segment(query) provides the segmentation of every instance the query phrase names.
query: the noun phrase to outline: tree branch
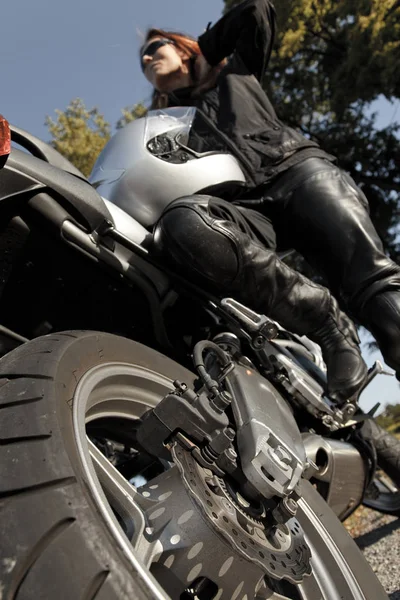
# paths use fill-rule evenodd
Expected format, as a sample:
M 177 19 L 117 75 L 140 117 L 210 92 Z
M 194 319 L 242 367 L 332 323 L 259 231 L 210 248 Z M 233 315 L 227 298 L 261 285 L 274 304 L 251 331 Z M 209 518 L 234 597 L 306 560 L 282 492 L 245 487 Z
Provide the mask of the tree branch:
M 339 54 L 344 54 L 345 50 L 345 48 L 339 44 L 334 40 L 329 32 L 324 27 L 324 29 L 328 35 L 328 38 L 324 37 L 321 33 L 317 32 L 310 28 L 307 28 L 308 32 L 315 37 L 316 37 L 321 40 L 328 44 L 330 43 L 341 53 Z
M 302 48 L 300 52 L 305 55 L 308 56 L 312 56 L 316 55 L 321 56 L 334 58 L 337 56 L 334 54 L 329 52 L 325 52 L 321 50 L 315 49 L 311 49 Z
M 398 0 L 386 13 L 384 18 L 386 19 L 389 16 L 399 8 L 400 8 L 400 0 Z
M 357 171 L 355 178 L 360 182 L 371 185 L 375 185 L 380 188 L 385 190 L 392 191 L 396 191 L 400 193 L 400 182 L 398 183 L 393 182 L 393 180 L 389 180 L 385 178 L 376 177 L 364 175 Z
M 321 30 L 325 32 L 328 36 L 333 46 L 334 45 L 341 53 L 345 53 L 345 48 L 343 44 L 338 43 L 336 39 L 334 38 L 332 33 L 330 32 L 328 28 L 320 23 Z

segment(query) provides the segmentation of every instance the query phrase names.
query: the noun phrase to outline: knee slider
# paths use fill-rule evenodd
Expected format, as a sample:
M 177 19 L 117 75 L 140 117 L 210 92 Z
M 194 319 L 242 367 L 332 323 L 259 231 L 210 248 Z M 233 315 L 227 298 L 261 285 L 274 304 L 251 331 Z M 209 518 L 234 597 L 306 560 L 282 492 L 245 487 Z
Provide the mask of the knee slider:
M 238 254 L 234 241 L 222 225 L 208 214 L 207 205 L 198 206 L 189 202 L 185 204 L 180 199 L 179 203 L 171 205 L 160 218 L 154 231 L 154 244 L 155 250 L 169 260 L 175 268 L 184 273 L 190 279 L 197 283 L 199 278 L 219 287 L 231 285 L 238 274 Z

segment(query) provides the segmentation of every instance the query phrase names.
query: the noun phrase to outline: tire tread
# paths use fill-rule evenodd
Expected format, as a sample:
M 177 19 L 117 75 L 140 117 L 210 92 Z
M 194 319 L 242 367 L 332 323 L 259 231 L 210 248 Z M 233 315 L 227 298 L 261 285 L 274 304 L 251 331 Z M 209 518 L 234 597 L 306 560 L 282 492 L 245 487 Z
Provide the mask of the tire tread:
M 95 364 L 103 358 L 100 348 L 105 348 L 104 354 L 111 356 L 116 346 L 121 360 L 131 352 L 141 362 L 146 354 L 141 345 L 120 337 L 93 331 L 72 331 L 38 338 L 18 347 L 0 360 L 0 459 L 2 474 L 0 481 L 0 520 L 3 524 L 0 540 L 0 589 L 7 600 L 111 600 L 150 599 L 149 594 L 143 581 L 124 560 L 123 553 L 113 547 L 113 542 L 105 526 L 96 519 L 91 499 L 87 496 L 85 485 L 71 460 L 70 438 L 63 436 L 64 424 L 71 418 L 70 391 L 64 392 L 64 378 L 68 384 L 68 376 L 76 377 L 74 367 L 80 371 L 83 363 Z M 165 356 L 162 361 L 170 361 Z
M 379 467 L 400 487 L 400 440 L 384 429 L 372 419 L 368 419 L 363 425 L 361 429 L 362 436 L 374 445 L 377 453 L 378 463 Z
M 14 576 L 13 584 L 9 592 L 9 597 L 13 600 L 18 600 L 19 591 L 29 573 L 40 557 L 53 542 L 58 537 L 62 535 L 77 519 L 69 517 L 62 520 L 54 524 L 52 528 L 46 532 L 42 538 L 30 549 L 26 556 L 22 559 L 18 569 Z
M 95 576 L 83 594 L 81 600 L 95 600 L 106 581 L 110 571 L 102 571 Z
M 11 438 L 4 438 L 0 439 L 0 446 L 6 446 L 8 445 L 29 442 L 34 442 L 51 438 L 51 434 L 37 434 L 39 435 L 27 436 L 22 436 Z
M 72 484 L 76 483 L 76 478 L 77 477 L 73 476 L 54 479 L 51 481 L 30 486 L 25 488 L 9 491 L 4 493 L 0 492 L 0 500 L 11 498 L 18 496 L 22 496 L 33 495 L 49 488 L 57 489 L 58 488 L 62 488 Z

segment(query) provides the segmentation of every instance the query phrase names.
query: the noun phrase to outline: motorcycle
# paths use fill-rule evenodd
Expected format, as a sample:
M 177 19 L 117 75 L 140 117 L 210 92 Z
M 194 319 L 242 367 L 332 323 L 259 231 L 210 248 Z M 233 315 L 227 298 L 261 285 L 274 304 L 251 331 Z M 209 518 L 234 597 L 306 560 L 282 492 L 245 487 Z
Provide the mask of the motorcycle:
M 207 187 L 199 183 L 216 159 L 228 160 L 233 174 L 228 184 L 240 184 L 241 175 L 234 158 L 222 147 L 218 155 L 193 143 L 190 136 L 197 109 L 155 111 L 125 127 L 111 139 L 96 164 L 89 181 L 50 146 L 14 126 L 11 138 L 25 150 L 13 149 L 0 174 L 0 309 L 0 415 L 1 489 L 0 589 L 5 598 L 159 599 L 330 600 L 335 598 L 380 600 L 387 597 L 361 553 L 340 522 L 361 504 L 379 466 L 398 481 L 400 447 L 359 410 L 356 397 L 339 407 L 326 395 L 326 376 L 319 348 L 307 339 L 289 333 L 277 323 L 230 298 L 219 299 L 184 279 L 152 255 L 149 221 L 162 203 L 155 193 L 145 205 L 132 192 L 147 185 L 168 186 L 163 168 L 188 162 L 193 176 L 180 183 L 183 194 Z M 392 513 L 396 510 L 397 489 L 392 487 L 389 494 L 380 488 L 373 501 Z M 217 169 L 215 186 L 227 184 L 227 169 Z M 196 161 L 201 155 L 205 169 L 196 174 Z M 369 381 L 381 370 L 376 364 L 369 373 Z M 151 154 L 151 172 L 145 165 Z

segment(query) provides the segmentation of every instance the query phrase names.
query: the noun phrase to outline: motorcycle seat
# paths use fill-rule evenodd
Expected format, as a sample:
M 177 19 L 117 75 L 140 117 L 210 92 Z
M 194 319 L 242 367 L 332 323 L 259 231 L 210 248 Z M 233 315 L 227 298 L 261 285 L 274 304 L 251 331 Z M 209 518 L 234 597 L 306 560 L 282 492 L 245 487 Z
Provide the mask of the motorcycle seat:
M 51 146 L 29 133 L 10 124 L 12 142 L 21 146 L 25 151 L 13 147 L 5 168 L 2 172 L 2 186 L 0 190 L 0 200 L 4 199 L 15 191 L 34 189 L 40 190 L 41 185 L 57 193 L 60 204 L 64 203 L 67 210 L 71 207 L 77 220 L 92 232 L 100 230 L 108 224 L 113 224 L 111 215 L 101 197 L 77 168 Z
M 97 192 L 83 176 L 78 176 L 52 165 L 37 157 L 13 147 L 8 160 L 2 171 L 2 187 L 0 191 L 0 201 L 8 197 L 14 188 L 21 191 L 21 186 L 26 192 L 30 190 L 40 192 L 56 193 L 58 202 L 66 209 L 72 209 L 75 218 L 86 228 L 91 232 L 99 231 L 109 224 L 114 224 L 112 217 L 103 200 Z M 2 195 L 1 190 L 7 190 L 6 194 Z

